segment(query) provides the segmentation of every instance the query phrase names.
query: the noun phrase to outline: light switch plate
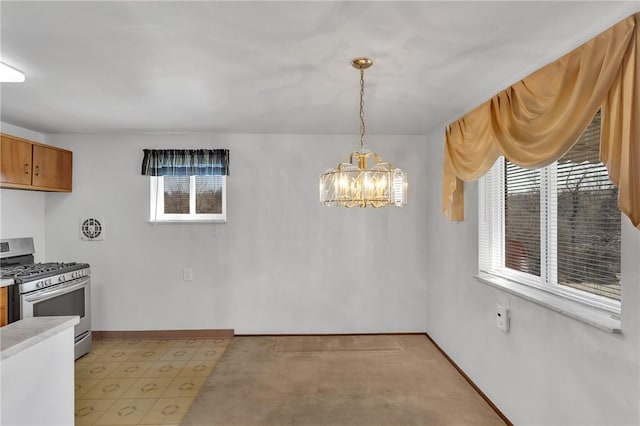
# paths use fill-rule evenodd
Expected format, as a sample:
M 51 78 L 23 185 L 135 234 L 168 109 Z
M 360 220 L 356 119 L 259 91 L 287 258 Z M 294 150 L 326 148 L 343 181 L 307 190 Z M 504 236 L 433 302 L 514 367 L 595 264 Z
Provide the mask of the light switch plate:
M 509 309 L 505 306 L 501 304 L 497 304 L 496 315 L 496 326 L 502 331 L 506 333 L 509 332 L 510 322 L 509 313 Z
M 193 279 L 193 270 L 190 268 L 184 268 L 183 271 L 183 280 L 186 281 L 192 281 Z

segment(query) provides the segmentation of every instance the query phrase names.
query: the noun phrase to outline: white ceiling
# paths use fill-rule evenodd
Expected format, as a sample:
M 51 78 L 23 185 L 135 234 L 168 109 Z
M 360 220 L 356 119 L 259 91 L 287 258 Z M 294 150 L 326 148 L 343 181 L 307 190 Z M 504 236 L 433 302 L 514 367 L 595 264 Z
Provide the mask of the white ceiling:
M 349 66 L 352 57 L 370 56 L 375 65 L 365 73 L 367 132 L 386 134 L 422 134 L 447 124 L 500 90 L 565 53 L 640 8 L 640 2 L 288 2 L 17 2 L 1 1 L 1 60 L 24 71 L 27 82 L 1 84 L 1 121 L 45 133 L 102 133 L 203 131 L 249 133 L 329 134 L 358 133 L 358 72 Z

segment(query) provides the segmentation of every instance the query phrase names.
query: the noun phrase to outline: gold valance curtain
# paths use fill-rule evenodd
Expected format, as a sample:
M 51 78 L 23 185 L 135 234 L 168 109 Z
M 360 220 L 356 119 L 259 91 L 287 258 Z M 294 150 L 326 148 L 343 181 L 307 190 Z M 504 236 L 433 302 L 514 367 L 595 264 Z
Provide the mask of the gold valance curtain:
M 477 179 L 486 173 L 501 154 L 520 167 L 536 168 L 545 166 L 557 160 L 574 145 L 599 108 L 602 112 L 600 159 L 607 166 L 610 178 L 619 188 L 619 209 L 631 219 L 636 227 L 640 228 L 640 52 L 639 13 L 627 18 L 568 54 L 541 69 L 496 95 L 449 126 L 446 133 L 443 186 L 443 211 L 450 220 L 464 220 L 463 182 Z

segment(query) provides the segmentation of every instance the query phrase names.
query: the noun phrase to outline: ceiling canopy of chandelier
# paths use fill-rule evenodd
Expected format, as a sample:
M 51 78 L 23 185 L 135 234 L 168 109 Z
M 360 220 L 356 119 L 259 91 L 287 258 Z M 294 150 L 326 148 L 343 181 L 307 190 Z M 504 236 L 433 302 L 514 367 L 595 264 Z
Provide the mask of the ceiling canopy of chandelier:
M 376 208 L 391 205 L 401 207 L 407 204 L 407 175 L 399 169 L 394 169 L 389 163 L 383 162 L 379 155 L 365 148 L 364 97 L 364 70 L 370 67 L 373 63 L 371 59 L 363 57 L 354 59 L 352 63 L 353 67 L 360 70 L 360 149 L 351 153 L 340 162 L 337 167 L 326 171 L 320 176 L 320 203 L 327 206 L 360 207 L 372 207 Z

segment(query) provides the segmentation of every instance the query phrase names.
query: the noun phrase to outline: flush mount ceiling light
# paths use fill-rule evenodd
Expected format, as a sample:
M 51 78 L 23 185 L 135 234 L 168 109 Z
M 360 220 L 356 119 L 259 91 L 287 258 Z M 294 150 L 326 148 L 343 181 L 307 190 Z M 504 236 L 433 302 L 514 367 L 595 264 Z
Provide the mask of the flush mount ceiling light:
M 352 61 L 352 66 L 360 71 L 360 149 L 353 152 L 334 168 L 326 171 L 320 176 L 320 203 L 327 206 L 360 207 L 372 207 L 377 208 L 390 205 L 401 207 L 407 204 L 407 175 L 399 169 L 394 169 L 389 163 L 383 162 L 379 155 L 366 149 L 364 144 L 365 138 L 364 107 L 364 70 L 369 68 L 374 63 L 370 58 L 357 58 Z
M 4 83 L 5 82 L 25 82 L 25 75 L 20 71 L 0 61 L 0 82 Z

